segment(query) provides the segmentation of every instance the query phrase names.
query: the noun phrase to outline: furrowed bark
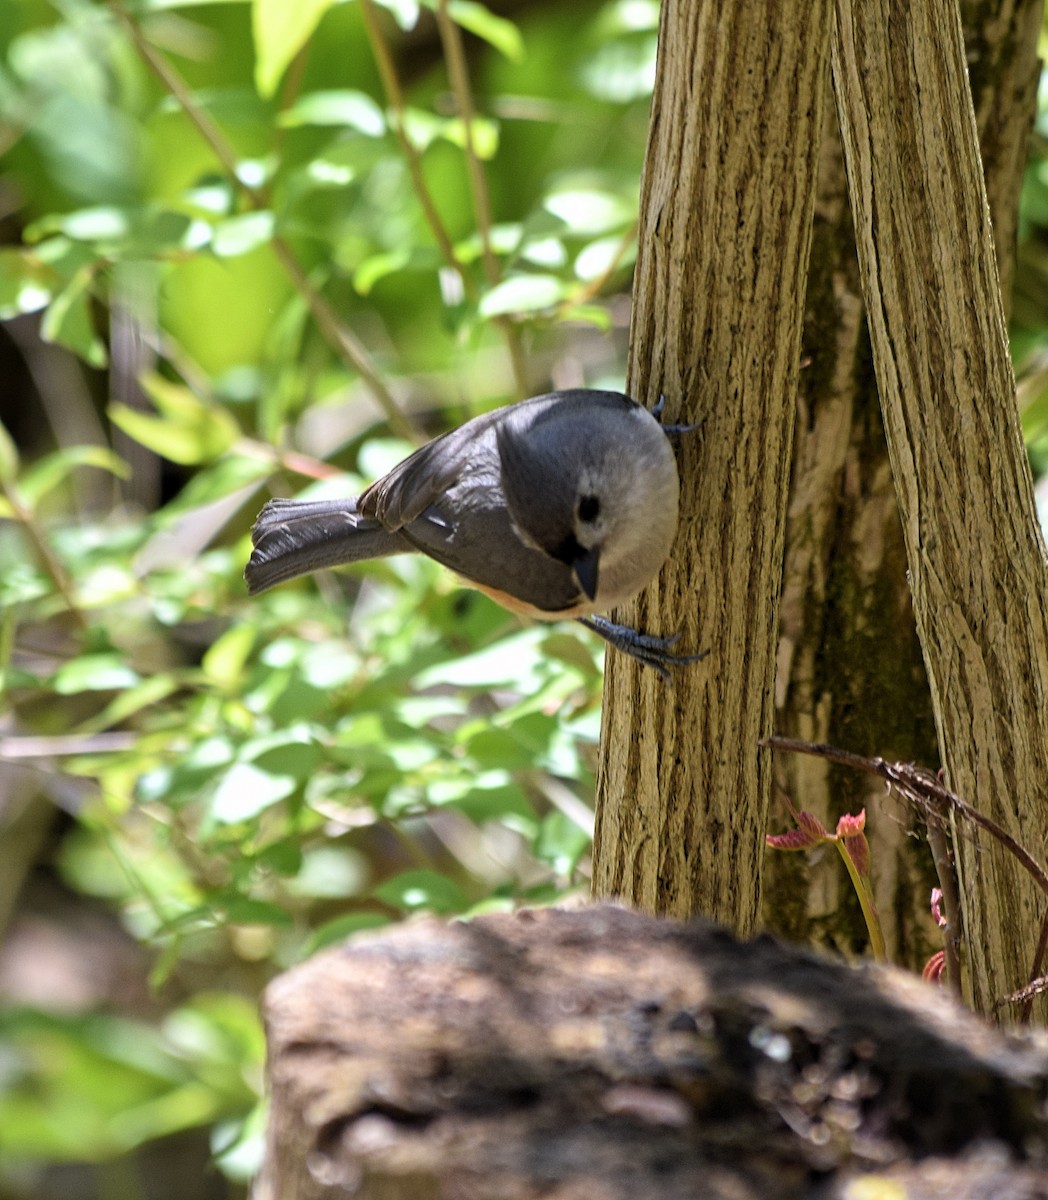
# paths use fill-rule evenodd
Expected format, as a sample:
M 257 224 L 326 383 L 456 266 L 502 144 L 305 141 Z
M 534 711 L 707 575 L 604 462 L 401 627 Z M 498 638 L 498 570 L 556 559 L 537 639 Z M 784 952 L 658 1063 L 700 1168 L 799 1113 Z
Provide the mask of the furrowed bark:
M 940 748 L 950 787 L 999 823 L 1041 859 L 1047 850 L 1045 802 L 1048 776 L 1048 573 L 1021 433 L 957 3 L 937 0 L 914 6 L 902 0 L 838 0 L 833 49 L 833 75 L 882 410 L 902 520 L 917 625 L 929 678 Z M 975 843 L 969 829 L 954 832 L 966 927 L 966 993 L 982 1011 L 1026 980 L 1040 917 L 1032 885 L 1002 855 Z
M 825 90 L 830 9 L 828 3 L 723 5 L 712 0 L 669 0 L 662 7 L 659 59 L 642 191 L 629 372 L 629 391 L 652 404 L 664 392 L 668 418 L 701 425 L 682 445 L 682 522 L 673 558 L 653 585 L 616 617 L 653 633 L 681 632 L 681 650 L 710 650 L 706 661 L 677 671 L 670 687 L 622 656 L 609 656 L 597 797 L 594 891 L 597 896 L 617 895 L 650 910 L 681 915 L 701 911 L 746 932 L 758 916 L 771 771 L 758 742 L 770 728 L 783 536 L 800 345 Z

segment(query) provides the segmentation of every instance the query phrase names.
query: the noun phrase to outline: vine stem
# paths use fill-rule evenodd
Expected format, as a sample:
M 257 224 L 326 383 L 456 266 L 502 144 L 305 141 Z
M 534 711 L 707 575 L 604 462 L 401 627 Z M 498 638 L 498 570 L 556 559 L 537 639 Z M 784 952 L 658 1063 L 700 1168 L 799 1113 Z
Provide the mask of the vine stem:
M 771 749 L 815 756 L 882 778 L 923 813 L 930 827 L 934 821 L 942 827 L 948 815 L 956 814 L 989 833 L 1019 862 L 1042 893 L 1048 898 L 1048 871 L 1001 825 L 952 792 L 926 770 L 911 764 L 887 761 L 879 757 L 869 758 L 825 744 L 777 736 L 761 739 L 761 745 Z M 945 878 L 939 875 L 945 904 L 958 902 L 949 898 L 958 896 L 955 876 L 940 847 L 935 859 L 937 870 L 946 868 Z M 1039 976 L 1045 955 L 1048 951 L 1048 917 L 1045 918 L 1034 956 L 1031 977 Z M 960 928 L 960 915 L 947 912 L 947 932 L 953 937 Z M 1030 1010 L 1028 1003 L 1023 1014 L 1027 1018 Z
M 467 64 L 460 29 L 449 15 L 448 0 L 438 0 L 435 12 L 438 29 L 444 51 L 450 82 L 464 130 L 465 157 L 475 217 L 480 235 L 485 274 L 489 286 L 496 286 L 501 276 L 499 264 L 491 243 L 492 218 L 490 198 L 484 169 L 476 149 L 474 134 L 475 109 Z M 527 395 L 527 377 L 519 329 L 507 314 L 496 319 L 506 343 L 519 396 Z
M 73 583 L 63 564 L 53 552 L 45 536 L 38 525 L 33 512 L 22 500 L 15 486 L 0 480 L 0 492 L 8 502 L 16 520 L 23 528 L 44 568 L 63 600 L 69 612 L 80 631 L 86 633 L 91 626 L 78 600 Z

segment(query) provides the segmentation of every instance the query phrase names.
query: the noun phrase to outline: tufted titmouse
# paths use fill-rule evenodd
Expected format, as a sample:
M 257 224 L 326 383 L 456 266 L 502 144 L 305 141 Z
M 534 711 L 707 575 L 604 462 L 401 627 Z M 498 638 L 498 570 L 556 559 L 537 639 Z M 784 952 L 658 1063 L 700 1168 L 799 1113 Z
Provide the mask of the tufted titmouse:
M 270 500 L 252 530 L 254 548 L 244 574 L 251 595 L 281 582 L 318 569 L 406 552 L 424 552 L 516 614 L 547 620 L 577 618 L 616 647 L 667 676 L 666 667 L 697 660 L 703 655 L 677 656 L 669 650 L 677 638 L 652 637 L 593 615 L 626 601 L 647 584 L 668 555 L 677 529 L 679 482 L 671 439 L 682 427 L 663 427 L 653 414 L 620 393 L 579 389 L 550 393 L 484 414 L 423 446 L 356 498 L 312 501 Z

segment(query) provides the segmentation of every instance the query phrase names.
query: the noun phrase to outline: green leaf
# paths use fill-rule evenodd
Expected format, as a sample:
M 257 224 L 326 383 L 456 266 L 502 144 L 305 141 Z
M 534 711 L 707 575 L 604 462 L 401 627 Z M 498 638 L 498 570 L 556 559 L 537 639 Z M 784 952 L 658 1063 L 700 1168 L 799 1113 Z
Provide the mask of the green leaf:
M 108 357 L 105 346 L 95 332 L 90 311 L 90 298 L 88 290 L 94 274 L 89 268 L 82 268 L 73 277 L 69 284 L 52 300 L 45 313 L 41 327 L 41 334 L 44 339 L 65 346 L 81 357 L 88 365 L 101 369 L 107 365 Z
M 256 631 L 251 625 L 245 623 L 234 625 L 218 638 L 205 653 L 201 663 L 205 676 L 212 682 L 223 688 L 231 688 L 238 684 L 242 678 L 244 667 L 255 641 Z
M 353 286 L 360 295 L 367 296 L 378 281 L 405 270 L 418 270 L 431 271 L 437 269 L 443 261 L 435 247 L 416 246 L 408 248 L 402 248 L 372 256 L 360 264 L 353 276 Z
M 355 934 L 364 931 L 379 928 L 390 924 L 390 918 L 384 914 L 373 912 L 361 912 L 348 914 L 327 922 L 316 929 L 305 945 L 304 956 L 308 957 L 323 948 L 343 941 Z
M 237 423 L 226 409 L 206 405 L 185 386 L 172 383 L 156 373 L 145 373 L 140 382 L 161 413 L 158 417 L 119 403 L 111 404 L 108 411 L 112 420 L 131 437 L 164 458 L 187 465 L 211 461 L 227 451 L 239 435 Z
M 567 188 L 548 195 L 544 202 L 544 208 L 566 224 L 573 234 L 596 237 L 612 231 L 626 229 L 635 218 L 635 207 L 619 195 L 595 188 Z
M 598 239 L 588 244 L 576 257 L 574 268 L 577 278 L 587 282 L 598 279 L 612 271 L 620 271 L 632 265 L 636 258 L 636 241 L 632 242 L 630 246 L 623 250 L 623 240 L 621 234 Z
M 1 421 L 0 424 L 0 483 L 7 485 L 13 484 L 17 477 L 20 462 L 17 448 L 11 436 Z
M 262 480 L 272 473 L 273 465 L 265 459 L 232 453 L 224 456 L 195 474 L 174 500 L 163 508 L 164 517 L 171 517 L 205 505 Z
M 6 320 L 24 313 L 38 311 L 50 302 L 56 281 L 55 275 L 41 261 L 37 254 L 21 249 L 5 249 L 0 252 L 0 320 Z
M 99 653 L 82 655 L 65 664 L 56 674 L 51 685 L 59 695 L 70 695 L 86 691 L 118 690 L 135 686 L 141 681 L 139 675 L 116 654 Z
M 581 858 L 590 848 L 592 840 L 588 833 L 580 828 L 570 817 L 559 811 L 553 811 L 545 817 L 535 849 L 537 857 L 550 863 L 559 875 L 570 876 Z
M 404 872 L 376 887 L 373 894 L 388 904 L 408 910 L 424 909 L 447 914 L 462 912 L 468 907 L 468 901 L 462 890 L 451 880 L 437 872 L 425 870 L 417 870 Z
M 262 97 L 272 97 L 286 68 L 313 34 L 322 17 L 335 0 L 252 0 L 252 26 L 256 52 L 255 75 L 256 88 Z
M 493 13 L 475 0 L 449 0 L 448 12 L 453 21 L 471 33 L 484 40 L 513 62 L 521 62 L 524 57 L 524 42 L 519 29 L 510 21 Z M 437 0 L 426 0 L 426 7 L 435 8 Z
M 231 217 L 221 222 L 215 227 L 211 240 L 212 249 L 218 258 L 231 258 L 246 254 L 271 241 L 275 226 L 274 214 L 269 211 L 256 211 Z
M 386 121 L 381 108 L 371 97 L 360 91 L 349 89 L 336 89 L 306 93 L 280 115 L 280 124 L 286 126 L 319 125 L 347 126 L 366 136 L 374 138 L 383 136 L 386 131 Z
M 298 785 L 294 777 L 271 774 L 249 763 L 237 763 L 223 776 L 210 802 L 209 809 L 211 817 L 219 824 L 234 824 L 249 820 L 293 793 Z
M 225 920 L 239 924 L 256 924 L 282 926 L 289 926 L 292 922 L 290 915 L 286 910 L 273 903 L 243 896 L 235 896 L 218 904 Z
M 471 127 L 473 151 L 480 160 L 491 160 L 497 152 L 499 143 L 499 127 L 497 123 L 487 119 L 474 117 Z M 440 132 L 443 138 L 461 149 L 465 149 L 467 145 L 466 124 L 461 118 L 454 118 L 445 122 Z
M 566 296 L 567 288 L 560 279 L 549 275 L 517 275 L 508 278 L 491 289 L 480 301 L 479 311 L 482 316 L 489 317 L 501 315 L 545 311 L 553 308 Z
M 536 627 L 532 627 L 471 654 L 459 655 L 421 671 L 416 677 L 415 686 L 421 690 L 447 684 L 470 687 L 492 687 L 498 685 L 514 685 L 523 693 L 529 694 L 538 690 L 547 671 L 541 650 L 544 631 Z
M 131 471 L 127 463 L 105 446 L 79 445 L 60 450 L 47 456 L 26 472 L 20 483 L 21 490 L 28 502 L 33 505 L 68 478 L 77 466 L 88 466 L 105 470 L 122 479 L 130 478 Z

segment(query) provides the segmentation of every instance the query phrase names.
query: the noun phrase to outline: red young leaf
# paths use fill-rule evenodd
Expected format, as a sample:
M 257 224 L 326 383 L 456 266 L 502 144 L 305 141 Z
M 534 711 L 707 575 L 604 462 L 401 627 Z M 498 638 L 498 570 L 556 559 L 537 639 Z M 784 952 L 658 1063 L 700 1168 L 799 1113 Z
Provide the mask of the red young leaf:
M 799 827 L 811 836 L 814 844 L 830 838 L 829 832 L 815 815 L 806 811 L 801 811 L 794 814 Z
M 938 887 L 934 887 L 931 892 L 930 903 L 931 913 L 933 918 L 940 927 L 946 927 L 947 921 L 942 909 L 942 890 Z
M 922 971 L 922 977 L 925 981 L 930 983 L 941 984 L 945 963 L 945 952 L 941 950 L 933 955 L 925 965 Z
M 864 807 L 857 815 L 845 814 L 839 818 L 836 831 L 838 838 L 849 838 L 857 836 L 864 832 L 866 815 Z
M 824 839 L 812 835 L 804 829 L 798 828 L 781 834 L 766 836 L 766 843 L 769 847 L 787 851 L 798 851 L 805 850 L 819 844 Z

